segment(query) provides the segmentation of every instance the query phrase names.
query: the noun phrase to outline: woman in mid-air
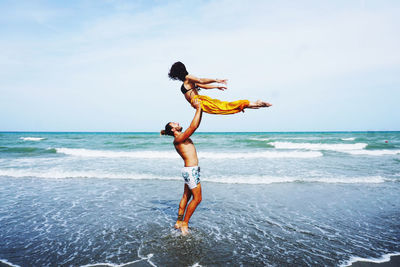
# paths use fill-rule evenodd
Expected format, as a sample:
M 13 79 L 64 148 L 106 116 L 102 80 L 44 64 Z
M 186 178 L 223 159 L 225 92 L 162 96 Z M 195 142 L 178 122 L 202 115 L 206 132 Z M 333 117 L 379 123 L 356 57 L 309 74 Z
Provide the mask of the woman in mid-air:
M 228 84 L 226 79 L 221 80 L 217 79 L 198 78 L 188 73 L 185 66 L 182 62 L 177 62 L 172 65 L 168 75 L 171 79 L 182 81 L 181 91 L 187 100 L 191 105 L 195 99 L 201 100 L 201 107 L 204 112 L 211 114 L 220 114 L 224 115 L 237 113 L 244 110 L 245 108 L 256 109 L 263 107 L 270 107 L 272 104 L 258 100 L 255 102 L 251 102 L 248 100 L 239 100 L 231 102 L 214 99 L 204 95 L 199 95 L 198 91 L 201 89 L 213 89 L 226 90 L 227 86 L 216 85 L 211 83 Z

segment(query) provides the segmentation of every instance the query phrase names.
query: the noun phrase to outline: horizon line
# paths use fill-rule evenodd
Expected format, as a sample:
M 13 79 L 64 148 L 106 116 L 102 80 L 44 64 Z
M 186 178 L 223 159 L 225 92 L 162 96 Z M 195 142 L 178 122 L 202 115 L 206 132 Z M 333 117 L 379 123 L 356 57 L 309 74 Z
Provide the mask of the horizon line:
M 198 131 L 195 133 L 342 133 L 351 132 L 355 133 L 376 132 L 400 132 L 400 130 L 314 130 L 310 131 Z M 158 131 L 0 131 L 0 133 L 157 133 L 161 133 Z

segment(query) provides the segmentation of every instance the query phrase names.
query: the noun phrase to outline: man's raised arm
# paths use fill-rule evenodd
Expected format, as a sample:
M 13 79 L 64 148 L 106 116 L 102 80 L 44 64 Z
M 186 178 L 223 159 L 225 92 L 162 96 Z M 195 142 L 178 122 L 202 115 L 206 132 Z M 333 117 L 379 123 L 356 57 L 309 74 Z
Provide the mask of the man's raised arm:
M 190 125 L 183 133 L 178 136 L 175 137 L 174 141 L 175 145 L 177 143 L 181 143 L 183 142 L 191 136 L 196 130 L 199 126 L 202 118 L 202 111 L 200 102 L 197 98 L 192 104 L 195 109 L 196 107 L 196 112 L 194 117 Z

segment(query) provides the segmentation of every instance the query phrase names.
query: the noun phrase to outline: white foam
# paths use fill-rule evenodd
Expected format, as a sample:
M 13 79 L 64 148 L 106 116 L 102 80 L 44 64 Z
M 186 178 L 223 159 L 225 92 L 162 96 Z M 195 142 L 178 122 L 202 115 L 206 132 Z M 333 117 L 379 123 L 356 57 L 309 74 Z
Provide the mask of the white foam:
M 125 157 L 130 158 L 151 158 L 149 159 L 158 158 L 179 158 L 179 156 L 176 152 L 172 151 L 116 151 L 96 150 L 84 149 L 62 148 L 56 148 L 57 153 L 62 153 L 67 155 L 85 157 L 94 157 L 117 158 Z
M 355 257 L 351 257 L 350 260 L 346 261 L 345 263 L 340 265 L 340 267 L 348 267 L 352 265 L 353 263 L 361 261 L 362 262 L 367 262 L 378 263 L 389 262 L 391 257 L 394 256 L 400 256 L 400 253 L 398 252 L 394 253 L 392 253 L 386 254 L 379 258 L 367 258 Z
M 19 178 L 30 177 L 45 178 L 54 179 L 77 178 L 89 178 L 112 179 L 132 179 L 136 180 L 145 179 L 156 180 L 154 179 L 163 180 L 180 180 L 179 176 L 174 177 L 158 176 L 146 173 L 115 173 L 96 171 L 67 171 L 56 169 L 49 169 L 41 171 L 37 170 L 30 170 L 10 169 L 0 170 L 0 176 L 6 176 Z
M 319 140 L 323 139 L 325 140 L 328 138 L 324 137 L 284 137 L 278 136 L 280 137 L 276 137 L 279 138 L 281 140 Z
M 341 140 L 346 141 L 353 141 L 356 139 L 352 137 L 348 138 L 341 138 Z
M 149 260 L 150 259 L 144 258 L 142 259 L 141 259 L 133 261 L 126 263 L 121 264 L 103 263 L 90 264 L 79 266 L 82 267 L 93 267 L 100 266 L 117 267 L 122 267 L 127 266 L 143 261 L 147 261 L 153 266 L 155 266 L 156 265 L 150 263 Z
M 21 266 L 17 265 L 11 263 L 4 259 L 0 259 L 0 263 L 3 263 L 9 266 L 14 267 L 19 267 Z
M 258 141 L 268 141 L 271 139 L 267 138 L 249 138 L 249 140 Z
M 400 154 L 400 150 L 351 150 L 347 151 L 343 151 L 345 152 L 354 155 L 365 155 L 376 156 L 391 155 L 395 155 Z
M 261 175 L 237 175 L 223 176 L 203 175 L 201 178 L 202 181 L 218 183 L 233 184 L 264 184 L 287 183 L 291 183 L 300 182 L 304 183 L 355 184 L 363 184 L 382 183 L 392 180 L 378 176 L 356 177 L 318 177 L 314 178 L 300 177 L 285 177 Z M 149 180 L 182 180 L 182 179 L 179 173 L 173 176 L 158 175 L 146 173 L 116 173 L 97 171 L 66 171 L 57 169 L 35 170 L 8 169 L 2 170 L 0 169 L 0 176 L 5 176 L 18 178 L 33 177 L 51 179 L 82 178 L 116 179 Z
M 20 137 L 21 140 L 28 141 L 39 141 L 44 139 L 46 138 L 36 137 Z
M 366 148 L 367 144 L 366 143 L 344 144 L 334 144 L 312 143 L 302 143 L 282 142 L 271 142 L 270 144 L 274 146 L 275 148 L 280 149 L 296 149 L 317 150 L 329 150 L 338 151 L 357 150 Z
M 199 155 L 200 158 L 213 159 L 224 159 L 253 158 L 314 158 L 323 156 L 322 152 L 317 152 L 311 151 L 313 152 L 297 151 L 284 152 L 278 151 L 261 151 L 259 152 L 253 152 L 231 153 L 220 153 L 200 152 Z
M 285 177 L 263 176 L 259 176 L 256 175 L 252 176 L 239 176 L 217 177 L 213 178 L 213 177 L 201 179 L 203 181 L 232 184 L 264 184 L 287 183 L 293 183 L 297 182 L 308 183 L 318 183 L 341 184 L 368 184 L 383 183 L 388 180 L 380 176 L 358 177 L 321 177 L 315 178 L 293 177 Z
M 114 151 L 96 150 L 84 149 L 62 148 L 56 148 L 57 153 L 62 153 L 67 155 L 85 157 L 94 157 L 117 158 L 123 157 L 132 158 L 152 159 L 163 158 L 167 158 L 171 159 L 180 157 L 175 151 Z M 221 152 L 217 153 L 213 152 L 198 152 L 198 158 L 215 159 L 228 159 L 251 158 L 311 158 L 320 157 L 324 155 L 320 152 L 304 151 L 284 151 L 286 152 L 278 151 L 261 151 L 257 152 L 239 152 L 235 153 Z

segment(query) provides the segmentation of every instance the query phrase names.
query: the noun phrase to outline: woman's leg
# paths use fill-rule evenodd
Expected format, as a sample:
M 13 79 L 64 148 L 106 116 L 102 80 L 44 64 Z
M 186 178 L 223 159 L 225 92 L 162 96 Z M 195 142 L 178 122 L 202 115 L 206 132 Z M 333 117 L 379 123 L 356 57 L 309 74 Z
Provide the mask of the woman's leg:
M 250 104 L 245 108 L 256 109 L 263 107 L 269 107 L 273 105 L 271 104 L 270 103 L 259 100 L 255 101 L 257 102 L 250 102 Z

